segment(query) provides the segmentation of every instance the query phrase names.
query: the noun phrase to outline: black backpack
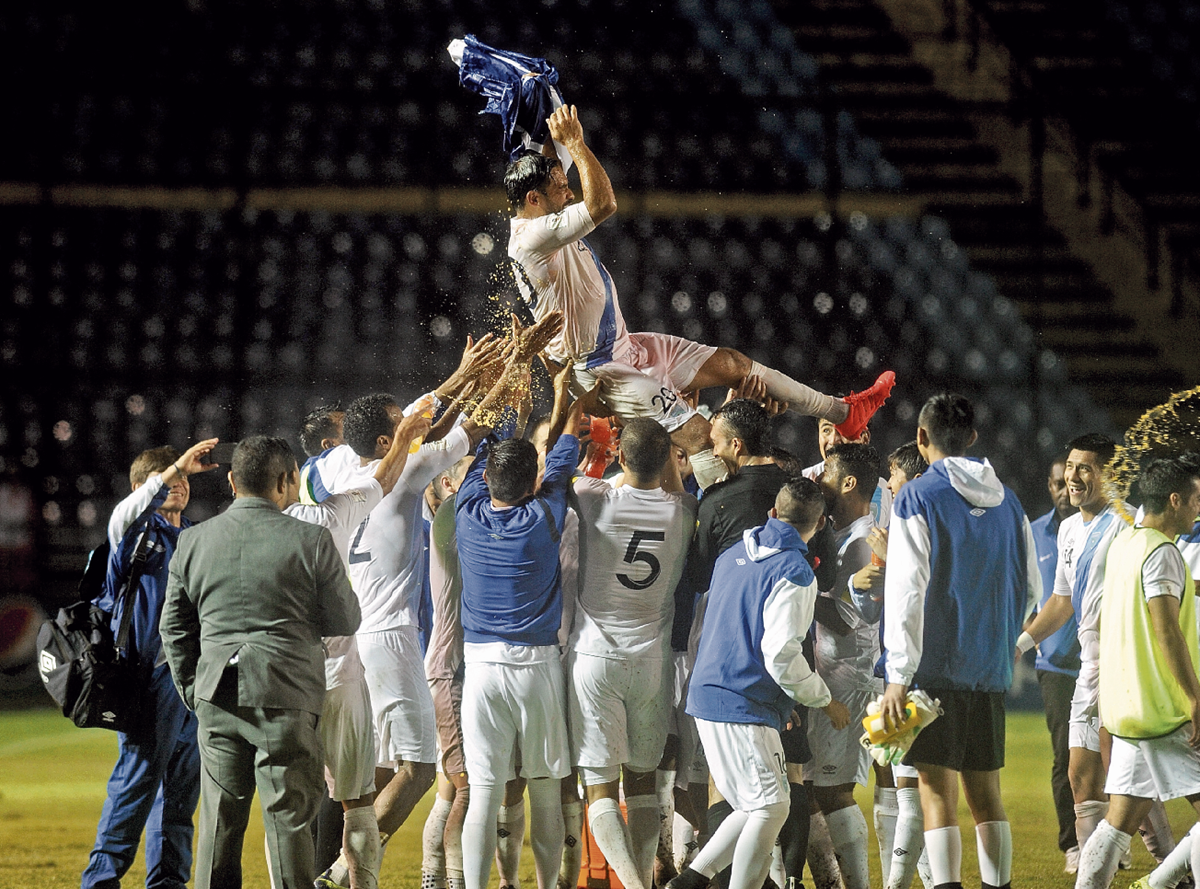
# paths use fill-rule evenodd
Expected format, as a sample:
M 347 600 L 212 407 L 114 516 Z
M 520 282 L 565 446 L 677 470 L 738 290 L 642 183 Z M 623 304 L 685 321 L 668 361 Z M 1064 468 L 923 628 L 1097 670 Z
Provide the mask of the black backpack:
M 37 638 L 39 673 L 48 692 L 60 707 L 64 715 L 81 728 L 100 727 L 122 732 L 128 731 L 138 710 L 141 684 L 134 659 L 128 650 L 129 631 L 134 603 L 154 536 L 147 525 L 139 539 L 132 558 L 128 578 L 115 600 L 122 616 L 115 640 L 111 630 L 111 615 L 99 608 L 95 601 L 102 594 L 110 548 L 107 540 L 91 553 L 79 585 L 80 601 L 60 609 L 56 617 L 43 623 Z

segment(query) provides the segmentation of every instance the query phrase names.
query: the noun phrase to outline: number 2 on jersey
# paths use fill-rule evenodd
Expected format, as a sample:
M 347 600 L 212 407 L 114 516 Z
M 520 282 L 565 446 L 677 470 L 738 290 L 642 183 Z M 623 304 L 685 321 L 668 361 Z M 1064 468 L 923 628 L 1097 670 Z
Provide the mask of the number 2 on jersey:
M 360 525 L 350 546 L 349 561 L 352 564 L 367 562 L 371 561 L 371 554 L 369 550 L 361 551 L 358 550 L 359 544 L 369 521 L 369 515 Z
M 636 580 L 623 573 L 616 573 L 617 580 L 628 589 L 637 590 L 643 590 L 654 584 L 661 572 L 661 566 L 659 560 L 651 553 L 639 551 L 639 547 L 643 541 L 665 541 L 665 532 L 635 531 L 632 536 L 623 560 L 626 564 L 633 564 L 637 562 L 644 562 L 649 568 L 649 573 L 644 579 Z

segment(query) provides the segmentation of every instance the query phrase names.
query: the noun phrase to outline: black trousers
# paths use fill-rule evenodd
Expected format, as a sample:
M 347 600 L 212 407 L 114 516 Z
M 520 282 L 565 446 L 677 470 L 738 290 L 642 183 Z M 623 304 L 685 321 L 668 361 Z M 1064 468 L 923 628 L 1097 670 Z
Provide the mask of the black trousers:
M 1072 698 L 1076 682 L 1074 677 L 1061 673 L 1039 670 L 1037 675 L 1044 706 L 1046 723 L 1051 737 L 1053 752 L 1053 762 L 1051 776 L 1052 792 L 1059 826 L 1058 843 L 1060 850 L 1064 852 L 1077 845 L 1073 796 L 1068 777 L 1069 749 L 1069 734 L 1068 727 Z

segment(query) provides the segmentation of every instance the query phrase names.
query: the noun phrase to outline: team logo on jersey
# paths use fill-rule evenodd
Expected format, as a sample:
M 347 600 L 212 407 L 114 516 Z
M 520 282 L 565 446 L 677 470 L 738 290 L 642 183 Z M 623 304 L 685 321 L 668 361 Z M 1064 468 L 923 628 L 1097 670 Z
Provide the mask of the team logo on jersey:
M 736 558 L 735 560 L 738 565 L 741 566 L 745 566 L 747 563 L 745 559 L 740 558 Z
M 971 516 L 979 517 L 986 514 L 986 510 L 978 507 L 970 511 Z

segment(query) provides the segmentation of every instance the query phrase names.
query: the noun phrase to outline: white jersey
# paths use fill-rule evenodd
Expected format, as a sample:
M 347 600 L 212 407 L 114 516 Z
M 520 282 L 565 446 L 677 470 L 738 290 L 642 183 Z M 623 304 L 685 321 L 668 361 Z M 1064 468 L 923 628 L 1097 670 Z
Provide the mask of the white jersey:
M 519 292 L 537 320 L 554 311 L 562 311 L 564 318 L 563 330 L 548 344 L 548 354 L 560 363 L 584 362 L 589 366 L 604 363 L 625 354 L 629 347 L 628 335 L 613 281 L 597 255 L 583 238 L 596 228 L 584 204 L 578 201 L 558 213 L 530 219 L 515 217 L 511 220 L 508 254 L 517 263 L 514 272 Z
M 426 486 L 440 473 L 466 456 L 470 448 L 470 437 L 460 426 L 438 442 L 424 444 L 408 460 L 395 487 L 370 514 L 356 532 L 350 549 L 350 577 L 363 614 L 359 634 L 417 625 L 417 611 L 427 568 L 422 511 Z
M 580 510 L 580 537 L 579 598 L 570 645 L 574 651 L 610 658 L 626 658 L 669 655 L 670 632 L 674 611 L 674 595 L 695 526 L 697 502 L 690 494 L 668 494 L 661 489 L 643 490 L 625 486 L 615 489 L 602 480 L 584 477 L 574 483 Z
M 877 487 L 872 497 L 869 509 L 877 527 L 888 528 L 890 521 L 893 496 L 885 478 L 879 477 Z M 824 471 L 825 462 L 820 462 L 801 471 L 805 478 L 816 481 Z
M 579 535 L 579 518 L 574 508 L 569 506 L 564 516 L 564 523 L 560 538 L 559 554 L 562 595 L 562 617 L 558 634 L 559 646 L 565 649 L 570 639 L 578 601 L 580 540 Z
M 836 580 L 833 589 L 822 594 L 836 601 L 839 614 L 852 631 L 842 637 L 818 623 L 816 627 L 815 657 L 816 671 L 826 682 L 834 696 L 852 691 L 875 691 L 880 684 L 873 674 L 875 664 L 880 654 L 878 615 L 873 622 L 866 620 L 853 601 L 850 592 L 850 579 L 859 570 L 871 562 L 871 550 L 865 538 L 876 526 L 873 516 L 869 513 L 835 534 L 838 551 Z
M 284 511 L 287 515 L 329 530 L 346 569 L 349 573 L 349 553 L 351 538 L 357 528 L 380 502 L 383 496 L 381 487 L 376 479 L 369 477 L 362 485 L 330 496 L 317 505 L 293 504 Z M 346 636 L 324 637 L 326 656 L 326 688 L 331 689 L 350 684 L 362 678 L 364 674 L 354 635 Z
M 1112 504 L 1085 524 L 1081 513 L 1076 513 L 1061 522 L 1058 534 L 1058 560 L 1053 594 L 1070 598 L 1077 618 L 1082 663 L 1092 670 L 1097 667 L 1099 650 L 1099 623 L 1108 549 L 1115 535 L 1127 526 Z

